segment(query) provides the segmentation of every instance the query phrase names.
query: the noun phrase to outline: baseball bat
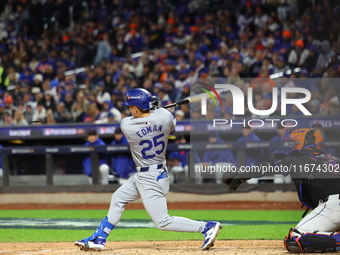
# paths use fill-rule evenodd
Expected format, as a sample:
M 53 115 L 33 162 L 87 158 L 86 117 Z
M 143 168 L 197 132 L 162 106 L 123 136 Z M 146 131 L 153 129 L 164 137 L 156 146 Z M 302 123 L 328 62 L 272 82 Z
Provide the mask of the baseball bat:
M 179 106 L 180 105 L 192 103 L 199 102 L 202 100 L 202 97 L 207 95 L 207 93 L 202 93 L 188 97 L 183 100 L 179 102 L 170 104 L 163 107 L 163 108 L 167 108 Z M 221 92 L 225 92 L 227 90 L 223 89 L 219 89 L 215 91 L 218 93 L 212 93 L 208 94 L 211 96 L 211 95 L 215 98 L 219 97 Z M 207 99 L 209 99 L 208 97 Z
M 179 102 L 170 104 L 163 107 L 164 108 L 176 107 L 177 106 L 190 103 L 190 99 L 187 99 L 183 100 Z

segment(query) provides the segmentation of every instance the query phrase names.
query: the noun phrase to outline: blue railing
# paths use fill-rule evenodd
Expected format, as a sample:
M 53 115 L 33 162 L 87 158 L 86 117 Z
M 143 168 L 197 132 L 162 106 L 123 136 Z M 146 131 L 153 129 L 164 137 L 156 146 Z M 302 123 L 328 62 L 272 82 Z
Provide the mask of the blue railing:
M 99 184 L 99 175 L 98 170 L 99 158 L 98 153 L 106 153 L 111 154 L 129 152 L 129 147 L 125 145 L 89 146 L 50 146 L 18 147 L 11 147 L 1 148 L 0 151 L 3 161 L 3 186 L 10 186 L 10 170 L 9 157 L 13 156 L 28 155 L 44 155 L 45 159 L 46 179 L 46 185 L 53 185 L 53 159 L 54 155 L 65 154 L 63 155 L 82 154 L 90 154 L 92 162 L 93 175 L 92 173 L 93 184 Z M 196 143 L 184 144 L 172 143 L 168 144 L 167 151 L 188 150 L 195 150 L 199 152 L 210 150 L 224 150 L 226 149 L 234 151 L 240 165 L 245 165 L 247 153 L 248 149 L 264 149 L 268 150 L 284 148 L 287 146 L 287 142 L 283 141 L 263 141 L 259 142 L 228 142 L 211 144 L 209 143 Z M 340 148 L 340 140 L 335 141 L 328 141 L 325 143 L 325 147 L 332 148 Z
M 72 138 L 85 138 L 88 132 L 95 129 L 100 136 L 105 137 L 111 137 L 114 133 L 116 129 L 120 125 L 119 123 L 95 124 L 73 123 L 75 124 L 61 125 L 36 125 L 24 126 L 0 127 L 0 134 L 1 140 L 7 140 L 18 139 L 22 140 L 31 139 Z M 177 123 L 175 131 L 181 133 L 194 134 L 192 135 L 206 133 L 210 131 L 215 131 L 228 132 L 228 134 L 241 134 L 242 124 L 231 124 L 230 119 L 227 124 L 213 126 L 213 120 L 204 121 L 182 121 Z M 340 121 L 338 116 L 336 117 L 317 117 L 294 118 L 298 124 L 295 128 L 310 128 L 313 124 L 318 123 L 322 124 L 326 131 L 337 131 L 340 127 Z M 270 118 L 276 121 L 264 121 L 263 127 L 255 128 L 256 132 L 271 133 L 275 133 L 276 126 L 279 118 Z M 240 123 L 242 120 L 235 119 L 232 121 Z M 258 121 L 253 125 L 259 125 Z M 247 122 L 249 119 L 243 121 Z M 221 124 L 223 121 L 219 121 Z

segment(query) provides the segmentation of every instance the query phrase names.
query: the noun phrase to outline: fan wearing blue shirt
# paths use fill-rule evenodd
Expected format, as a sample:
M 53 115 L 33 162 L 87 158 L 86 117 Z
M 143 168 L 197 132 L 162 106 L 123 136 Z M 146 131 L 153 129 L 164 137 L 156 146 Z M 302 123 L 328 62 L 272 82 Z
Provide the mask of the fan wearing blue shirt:
M 114 173 L 118 178 L 119 176 L 119 184 L 123 184 L 126 180 L 136 172 L 136 167 L 134 162 L 130 153 L 119 153 L 115 154 L 112 154 L 111 161 L 112 168 Z M 125 136 L 122 132 L 120 128 L 117 128 L 115 131 L 114 138 L 116 138 L 112 141 L 111 145 L 126 145 L 128 146 L 129 144 L 126 137 Z
M 167 166 L 169 170 L 169 174 L 170 182 L 172 183 L 176 183 L 177 181 L 177 173 L 184 172 L 187 176 L 188 172 L 188 162 L 189 154 L 188 156 L 189 151 L 187 150 L 175 150 L 170 152 L 167 162 Z M 175 138 L 175 142 L 178 143 L 183 144 L 187 143 L 187 142 L 184 136 L 180 135 Z
M 257 135 L 253 133 L 253 130 L 251 126 L 245 125 L 242 129 L 242 136 L 237 139 L 237 142 L 258 142 L 262 140 L 257 136 Z M 249 166 L 254 165 L 259 164 L 263 153 L 262 150 L 254 149 L 248 149 L 246 152 L 246 165 Z M 240 167 L 240 162 L 238 162 L 238 166 Z
M 209 150 L 204 153 L 203 158 L 203 162 L 204 166 L 208 167 L 209 166 L 213 166 L 217 164 L 218 163 L 230 163 L 234 165 L 235 163 L 235 159 L 233 154 L 231 150 L 223 149 L 224 150 L 220 150 L 216 149 L 218 150 Z M 209 140 L 208 142 L 212 144 L 219 143 L 224 143 L 224 141 L 218 136 L 220 135 L 216 132 L 209 134 Z M 222 173 L 216 172 L 216 174 L 215 179 L 217 184 L 221 184 L 221 178 L 220 178 Z
M 26 83 L 28 84 L 33 85 L 34 79 L 34 75 L 31 69 L 32 68 L 27 67 L 20 75 L 19 80 L 22 83 Z
M 99 166 L 100 182 L 103 186 L 109 184 L 109 167 L 107 161 L 107 155 L 100 152 L 99 157 Z M 88 132 L 88 141 L 83 145 L 87 146 L 106 145 L 105 143 L 99 136 L 95 130 L 93 130 Z M 92 176 L 92 172 L 91 159 L 90 155 L 87 155 L 83 160 L 83 162 L 82 162 L 85 174 L 90 177 Z M 92 183 L 92 178 L 89 178 L 90 183 Z
M 276 135 L 270 140 L 273 141 L 285 141 L 285 139 L 287 135 L 287 127 L 281 126 L 283 125 L 279 122 L 278 122 L 276 130 L 277 131 L 277 135 Z M 291 151 L 288 148 L 282 147 L 281 148 L 271 149 L 270 152 L 271 159 L 274 160 L 274 153 L 279 152 L 286 152 Z

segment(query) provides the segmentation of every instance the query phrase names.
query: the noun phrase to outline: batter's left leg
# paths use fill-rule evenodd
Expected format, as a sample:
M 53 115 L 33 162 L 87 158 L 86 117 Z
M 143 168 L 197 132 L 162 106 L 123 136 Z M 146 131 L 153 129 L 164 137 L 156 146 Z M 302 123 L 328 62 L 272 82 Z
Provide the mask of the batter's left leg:
M 116 225 L 118 224 L 125 209 L 125 206 L 129 203 L 136 200 L 136 199 L 140 198 L 140 195 L 137 189 L 135 184 L 136 182 L 136 174 L 130 178 L 121 186 L 114 192 L 111 198 L 110 207 L 107 216 L 108 216 L 108 220 L 111 224 Z
M 125 208 L 126 204 L 139 198 L 139 194 L 135 186 L 134 181 L 134 175 L 128 181 L 118 188 L 116 192 L 112 195 L 110 207 L 107 217 L 104 218 L 92 236 L 79 241 L 75 241 L 75 245 L 80 247 L 81 250 L 90 251 L 100 251 L 105 249 L 106 239 L 112 230 L 119 221 Z

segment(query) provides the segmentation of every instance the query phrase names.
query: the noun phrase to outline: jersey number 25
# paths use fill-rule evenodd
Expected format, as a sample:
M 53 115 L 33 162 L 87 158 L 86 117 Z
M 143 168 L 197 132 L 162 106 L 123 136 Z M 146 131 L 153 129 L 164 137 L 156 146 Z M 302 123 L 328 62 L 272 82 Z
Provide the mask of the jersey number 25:
M 141 150 L 142 156 L 145 159 L 155 158 L 155 153 L 158 155 L 162 153 L 164 150 L 165 146 L 165 142 L 161 140 L 162 141 L 159 141 L 157 140 L 165 136 L 163 132 L 162 134 L 155 136 L 152 138 L 152 142 L 151 140 L 143 140 L 138 144 L 142 146 L 147 143 L 147 147 L 145 147 Z M 152 150 L 153 147 L 159 147 L 157 146 L 161 146 L 160 149 L 155 151 L 156 152 L 148 155 L 147 156 L 147 152 L 151 150 Z

